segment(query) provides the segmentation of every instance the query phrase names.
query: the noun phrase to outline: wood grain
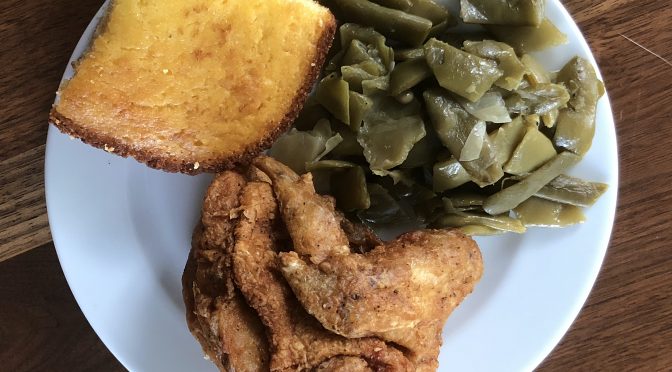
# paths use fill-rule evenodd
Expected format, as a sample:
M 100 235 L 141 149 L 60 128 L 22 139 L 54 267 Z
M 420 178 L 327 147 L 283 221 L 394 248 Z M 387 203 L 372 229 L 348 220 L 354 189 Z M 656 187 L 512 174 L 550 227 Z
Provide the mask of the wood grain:
M 6 160 L 0 163 L 0 191 L 0 248 L 0 261 L 7 259 L 24 252 L 51 242 L 44 193 L 44 175 L 43 170 L 45 146 L 40 145 Z
M 672 92 L 672 5 L 669 0 L 563 0 L 588 39 L 601 69 L 612 102 L 618 135 L 621 179 L 616 225 L 605 262 L 595 287 L 583 310 L 563 340 L 540 367 L 539 371 L 663 371 L 672 370 L 672 231 Z M 41 149 L 45 138 L 47 113 L 67 60 L 84 28 L 103 0 L 2 0 L 0 4 L 0 91 L 3 102 L 0 108 L 0 175 L 2 182 L 0 207 L 0 252 L 7 247 L 9 234 L 22 238 L 26 246 L 42 244 L 45 219 L 39 219 L 41 187 Z M 70 295 L 51 244 L 0 264 L 0 370 L 17 371 L 116 371 L 124 370 L 98 340 Z M 21 225 L 8 234 L 2 222 L 8 219 L 35 220 L 35 229 Z M 36 186 L 32 190 L 23 186 L 34 182 Z M 34 200 L 22 205 L 18 200 Z M 10 248 L 14 253 L 24 248 Z

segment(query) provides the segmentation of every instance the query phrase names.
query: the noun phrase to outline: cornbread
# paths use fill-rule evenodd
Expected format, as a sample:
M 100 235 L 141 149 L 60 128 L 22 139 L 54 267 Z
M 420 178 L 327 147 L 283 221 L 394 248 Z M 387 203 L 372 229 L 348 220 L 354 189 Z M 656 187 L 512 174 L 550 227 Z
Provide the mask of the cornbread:
M 113 0 L 107 14 L 87 52 L 77 64 L 74 77 L 60 88 L 59 98 L 50 115 L 50 121 L 63 132 L 94 146 L 122 156 L 131 156 L 152 167 L 168 171 L 189 173 L 216 172 L 244 163 L 267 146 L 294 121 L 319 73 L 335 31 L 335 19 L 327 9 L 310 0 Z

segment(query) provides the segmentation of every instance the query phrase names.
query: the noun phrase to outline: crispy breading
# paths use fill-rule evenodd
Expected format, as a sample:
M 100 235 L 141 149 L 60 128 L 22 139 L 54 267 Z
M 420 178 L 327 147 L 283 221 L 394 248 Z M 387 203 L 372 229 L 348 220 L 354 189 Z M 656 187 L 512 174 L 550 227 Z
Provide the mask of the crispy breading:
M 348 339 L 325 330 L 316 319 L 308 315 L 297 300 L 278 269 L 278 251 L 284 247 L 279 246 L 277 236 L 284 236 L 276 202 L 270 185 L 262 182 L 249 182 L 241 196 L 240 218 L 235 235 L 236 242 L 233 254 L 234 271 L 236 282 L 248 302 L 257 312 L 268 331 L 271 349 L 270 371 L 309 370 L 336 356 L 352 356 L 361 357 L 367 365 L 377 370 L 394 371 L 410 371 L 413 367 L 400 351 L 375 338 Z
M 435 370 L 441 342 L 441 332 L 446 319 L 457 305 L 472 291 L 482 274 L 482 258 L 477 245 L 472 239 L 455 230 L 421 230 L 405 234 L 364 254 L 356 254 L 342 249 L 344 232 L 338 224 L 333 204 L 325 203 L 305 177 L 300 178 L 292 171 L 271 158 L 261 157 L 254 164 L 271 178 L 275 194 L 281 206 L 280 211 L 294 244 L 294 252 L 280 253 L 282 273 L 305 309 L 319 320 L 325 328 L 347 337 L 377 336 L 405 347 L 417 370 Z
M 363 359 L 358 357 L 346 356 L 337 356 L 326 361 L 322 363 L 313 370 L 316 372 L 372 372 L 374 371 L 369 367 L 367 362 Z
M 221 371 L 268 371 L 268 347 L 264 328 L 257 315 L 245 302 L 243 297 L 234 285 L 231 268 L 231 254 L 235 221 L 233 214 L 239 206 L 238 196 L 246 182 L 242 176 L 233 172 L 225 172 L 217 177 L 209 188 L 204 201 L 201 222 L 196 228 L 193 236 L 192 247 L 183 276 L 183 295 L 187 311 L 187 323 L 190 330 L 201 344 L 205 353 Z

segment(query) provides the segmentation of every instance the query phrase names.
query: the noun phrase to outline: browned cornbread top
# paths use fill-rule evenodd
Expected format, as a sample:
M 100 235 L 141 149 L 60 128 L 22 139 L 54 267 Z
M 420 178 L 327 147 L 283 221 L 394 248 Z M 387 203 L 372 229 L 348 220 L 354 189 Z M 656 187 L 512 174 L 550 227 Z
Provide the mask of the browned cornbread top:
M 203 171 L 217 171 L 237 165 L 269 145 L 294 120 L 318 74 L 335 29 L 335 20 L 329 11 L 311 0 L 117 0 L 112 2 L 106 23 L 77 67 L 74 78 L 61 89 L 59 102 L 52 111 L 50 119 L 59 129 L 97 147 L 125 156 L 129 155 L 156 168 L 193 174 Z

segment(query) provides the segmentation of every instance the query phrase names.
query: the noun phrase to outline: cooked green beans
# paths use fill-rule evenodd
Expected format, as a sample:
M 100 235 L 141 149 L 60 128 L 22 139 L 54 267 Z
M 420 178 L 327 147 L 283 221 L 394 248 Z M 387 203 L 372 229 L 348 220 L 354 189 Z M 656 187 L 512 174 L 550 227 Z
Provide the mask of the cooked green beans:
M 551 72 L 528 53 L 566 41 L 565 37 L 543 14 L 543 0 L 462 0 L 462 14 L 467 22 L 481 23 L 466 33 L 453 31 L 454 17 L 434 0 L 324 0 L 342 21 L 357 21 L 343 24 L 324 74 L 291 131 L 278 139 L 269 152 L 299 173 L 311 171 L 317 192 L 334 195 L 338 206 L 352 217 L 369 224 L 393 224 L 415 222 L 435 228 L 457 228 L 470 235 L 495 235 L 507 232 L 524 233 L 527 226 L 562 227 L 584 222 L 583 208 L 591 206 L 608 189 L 605 184 L 589 182 L 564 175 L 588 150 L 595 133 L 596 104 L 605 91 L 590 63 L 579 58 L 572 59 L 560 72 Z
M 553 158 L 557 155 L 554 146 L 550 139 L 540 132 L 536 125 L 527 125 L 526 132 L 524 136 L 514 151 L 509 160 L 504 167 L 504 172 L 515 175 L 525 175 L 533 171 Z
M 424 92 L 426 107 L 431 121 L 441 141 L 455 157 L 459 159 L 468 137 L 472 130 L 479 122 L 446 94 L 437 89 Z M 503 171 L 497 163 L 496 155 L 488 138 L 486 137 L 481 147 L 481 152 L 479 158 L 471 161 L 459 161 L 465 170 L 471 175 L 473 181 L 482 186 L 493 184 L 503 176 Z
M 588 182 L 580 179 L 564 175 L 560 175 L 537 192 L 535 196 L 545 199 L 557 202 L 586 208 L 592 206 L 599 198 L 608 189 L 608 185 L 601 183 Z
M 471 178 L 469 174 L 456 159 L 452 158 L 449 160 L 437 163 L 433 166 L 433 190 L 436 192 L 445 192 L 443 191 L 454 189 L 471 181 Z
M 350 111 L 349 104 L 350 100 L 349 87 L 348 83 L 334 74 L 332 74 L 323 79 L 318 86 L 316 93 L 317 100 L 322 106 L 339 120 L 347 124 L 350 124 L 349 115 Z
M 325 0 L 325 2 L 342 20 L 372 27 L 377 31 L 388 37 L 398 40 L 412 46 L 416 46 L 422 44 L 432 27 L 432 21 L 424 18 L 395 9 L 387 8 L 365 0 Z
M 348 211 L 368 209 L 371 203 L 367 188 L 365 172 L 362 167 L 357 166 L 348 168 L 340 173 L 335 177 L 331 177 L 331 189 L 337 201 L 337 205 L 343 210 Z
M 525 226 L 518 220 L 505 215 L 495 216 L 466 213 L 461 213 L 459 214 L 448 214 L 442 217 L 440 217 L 434 225 L 437 227 L 462 227 L 476 225 L 484 226 L 493 229 L 510 232 L 520 233 L 524 233 L 526 230 Z
M 385 7 L 392 8 L 404 11 L 408 11 L 411 7 L 413 5 L 411 1 L 412 0 L 370 0 L 373 2 L 380 5 Z
M 544 50 L 545 49 L 567 43 L 567 36 L 560 31 L 550 20 L 544 19 L 538 27 L 532 26 L 498 26 L 492 25 L 485 27 L 495 35 L 497 39 L 511 46 L 519 53 L 525 53 Z
M 430 67 L 440 85 L 450 91 L 473 102 L 481 98 L 486 92 L 503 74 L 495 62 L 460 50 L 436 39 L 432 39 L 425 44 L 425 54 L 427 63 Z
M 526 226 L 557 227 L 565 227 L 585 222 L 585 216 L 579 207 L 572 205 L 563 204 L 535 197 L 531 197 L 514 209 L 514 213 L 519 220 Z
M 557 128 L 554 139 L 556 145 L 577 153 L 582 156 L 590 149 L 595 132 L 595 119 L 597 102 L 604 93 L 604 86 L 597 78 L 596 74 L 591 64 L 580 57 L 576 57 L 565 66 L 558 74 L 558 81 L 566 85 L 572 94 L 568 108 L 560 111 L 557 121 Z
M 424 58 L 415 58 L 417 59 L 408 60 L 397 65 L 390 75 L 390 79 L 389 94 L 395 96 L 414 87 L 419 83 L 432 76 L 432 73 Z
M 509 211 L 516 207 L 521 203 L 528 199 L 541 189 L 553 179 L 580 161 L 580 157 L 569 152 L 563 152 L 555 157 L 529 176 L 517 183 L 489 197 L 484 204 L 484 210 L 491 215 L 498 215 Z
M 495 1 L 489 0 L 461 0 L 461 17 L 465 23 L 526 26 L 539 26 L 544 16 L 544 0 L 499 0 Z
M 481 41 L 464 41 L 464 50 L 480 57 L 490 59 L 497 61 L 499 69 L 504 73 L 495 83 L 495 85 L 510 91 L 518 88 L 526 71 L 526 67 L 518 58 L 514 50 L 506 44 L 490 40 L 485 40 Z

